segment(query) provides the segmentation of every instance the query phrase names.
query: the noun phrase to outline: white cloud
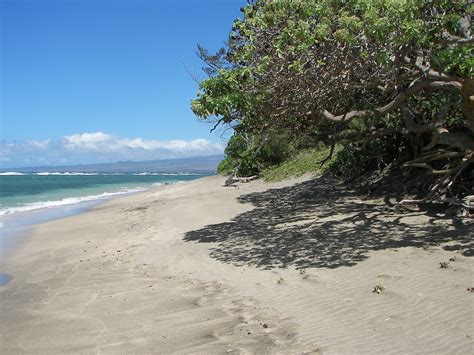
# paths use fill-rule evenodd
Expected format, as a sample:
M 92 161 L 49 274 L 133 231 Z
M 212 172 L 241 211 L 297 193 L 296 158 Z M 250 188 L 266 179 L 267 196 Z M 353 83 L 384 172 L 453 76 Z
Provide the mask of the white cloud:
M 38 149 L 46 149 L 49 145 L 51 143 L 51 139 L 47 139 L 47 140 L 40 141 L 34 140 L 29 141 L 26 143 L 32 146 Z
M 75 135 L 65 136 L 62 140 L 63 144 L 66 149 L 71 149 L 88 150 L 93 151 L 100 150 L 104 146 L 111 146 L 110 142 L 113 142 L 114 140 L 112 135 L 101 132 L 90 132 L 92 133 L 73 134 Z
M 27 166 L 42 164 L 67 164 L 113 162 L 121 160 L 133 160 L 133 161 L 209 155 L 222 153 L 224 149 L 224 143 L 213 143 L 206 139 L 182 140 L 173 140 L 165 141 L 136 138 L 119 137 L 103 132 L 86 132 L 66 136 L 58 140 L 33 140 L 17 142 L 0 141 L 0 161 L 2 165 L 10 167 Z
M 160 150 L 161 149 L 180 152 L 198 150 L 206 150 L 212 147 L 221 149 L 221 145 L 214 145 L 205 139 L 196 139 L 188 141 L 182 140 L 158 141 L 160 140 L 147 140 L 140 138 L 122 138 L 101 132 L 91 132 L 66 136 L 62 139 L 66 149 L 75 149 L 87 151 L 96 151 L 105 152 L 103 151 L 116 152 L 125 149 L 142 149 L 148 151 Z

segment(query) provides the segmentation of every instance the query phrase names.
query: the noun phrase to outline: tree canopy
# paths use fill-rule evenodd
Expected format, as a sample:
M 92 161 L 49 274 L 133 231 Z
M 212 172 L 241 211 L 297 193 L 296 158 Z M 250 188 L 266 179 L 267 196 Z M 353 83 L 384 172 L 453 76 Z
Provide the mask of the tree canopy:
M 430 194 L 450 189 L 457 179 L 471 169 L 474 161 L 474 40 L 471 32 L 474 0 L 257 0 L 242 8 L 242 19 L 234 20 L 227 47 L 212 56 L 200 46 L 197 54 L 204 60 L 209 77 L 201 81 L 197 98 L 192 101 L 192 110 L 201 118 L 216 124 L 230 124 L 239 132 L 250 132 L 261 137 L 277 132 L 296 137 L 307 137 L 316 143 L 323 142 L 332 147 L 337 143 L 349 144 L 359 148 L 374 140 L 393 135 L 398 136 L 398 145 L 404 144 L 410 152 L 404 162 L 404 167 L 423 169 L 438 177 Z

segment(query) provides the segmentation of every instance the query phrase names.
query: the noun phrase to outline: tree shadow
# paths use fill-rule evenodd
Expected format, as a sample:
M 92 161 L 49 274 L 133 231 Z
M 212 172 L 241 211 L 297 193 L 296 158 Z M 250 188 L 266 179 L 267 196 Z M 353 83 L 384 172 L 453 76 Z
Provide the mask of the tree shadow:
M 289 187 L 244 195 L 238 199 L 240 203 L 250 203 L 256 207 L 248 212 L 238 215 L 229 222 L 211 225 L 185 234 L 184 241 L 214 244 L 210 247 L 210 256 L 222 262 L 238 265 L 252 265 L 265 269 L 293 267 L 300 268 L 315 267 L 336 268 L 342 266 L 352 266 L 365 259 L 369 251 L 412 246 L 423 248 L 451 242 L 445 249 L 450 250 L 459 250 L 464 256 L 474 256 L 473 236 L 474 226 L 473 221 L 445 217 L 434 209 L 430 212 L 397 212 L 382 203 L 372 199 L 364 201 L 359 192 L 341 182 L 328 178 L 319 178 Z

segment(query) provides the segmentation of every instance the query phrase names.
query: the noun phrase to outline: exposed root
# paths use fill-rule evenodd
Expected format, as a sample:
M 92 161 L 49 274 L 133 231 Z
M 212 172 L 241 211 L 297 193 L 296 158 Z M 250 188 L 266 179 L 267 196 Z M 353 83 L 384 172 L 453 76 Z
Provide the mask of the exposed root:
M 457 181 L 467 170 L 474 162 L 474 156 L 472 151 L 468 150 L 464 153 L 442 149 L 428 153 L 412 161 L 405 163 L 403 167 L 411 167 L 427 169 L 431 175 L 436 176 L 433 185 L 425 197 L 418 199 L 405 199 L 399 202 L 399 205 L 414 204 L 432 202 L 443 203 L 458 206 L 468 211 L 474 210 L 474 195 L 470 194 L 472 191 L 472 181 L 469 182 L 470 176 L 468 176 L 468 185 L 465 189 L 469 194 L 463 197 L 456 197 L 460 193 L 455 193 L 451 190 Z M 439 163 L 443 160 L 445 161 L 441 168 L 435 169 L 432 164 Z

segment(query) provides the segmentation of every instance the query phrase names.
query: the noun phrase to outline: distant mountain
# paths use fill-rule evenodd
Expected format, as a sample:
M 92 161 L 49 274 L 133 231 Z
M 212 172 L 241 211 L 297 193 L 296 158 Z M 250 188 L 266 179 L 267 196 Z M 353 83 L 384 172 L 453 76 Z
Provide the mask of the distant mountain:
M 63 166 L 44 166 L 13 168 L 1 168 L 0 172 L 12 171 L 25 173 L 30 172 L 78 172 L 91 173 L 95 172 L 100 173 L 139 173 L 143 172 L 166 173 L 215 173 L 219 162 L 225 157 L 221 154 L 217 155 L 184 158 L 144 161 L 135 162 L 131 161 L 121 161 L 113 163 L 95 164 L 87 164 Z

